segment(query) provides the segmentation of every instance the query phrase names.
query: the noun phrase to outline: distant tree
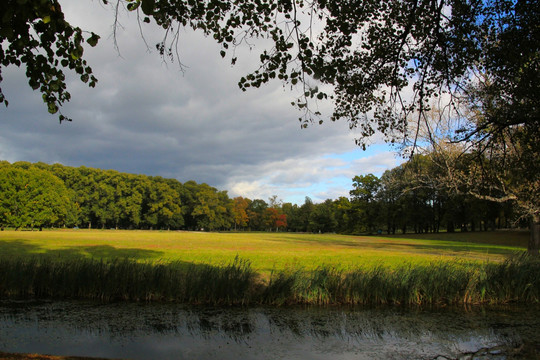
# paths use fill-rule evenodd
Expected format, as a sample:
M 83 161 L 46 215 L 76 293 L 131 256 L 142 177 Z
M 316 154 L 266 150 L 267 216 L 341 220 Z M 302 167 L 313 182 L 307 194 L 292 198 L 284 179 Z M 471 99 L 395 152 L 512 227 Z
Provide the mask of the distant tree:
M 220 228 L 226 230 L 230 230 L 234 224 L 234 220 L 233 216 L 234 212 L 234 204 L 233 200 L 229 198 L 228 192 L 226 190 L 218 191 L 218 196 L 221 206 L 224 210 L 222 214 Z
M 57 176 L 64 181 L 65 185 L 74 192 L 74 196 L 75 202 L 80 210 L 79 213 L 78 225 L 88 227 L 97 226 L 97 218 L 91 209 L 95 198 L 93 195 L 97 188 L 96 177 L 97 179 L 98 170 L 85 167 L 75 168 L 66 167 L 58 164 L 56 164 L 51 167 L 51 171 Z
M 194 215 L 193 215 L 195 207 L 197 204 L 197 194 L 199 190 L 199 185 L 195 181 L 191 180 L 183 183 L 183 188 L 181 194 L 182 211 L 185 223 L 185 226 L 187 229 L 194 230 L 198 229 L 197 221 Z
M 273 207 L 269 207 L 265 209 L 263 214 L 264 222 L 266 229 L 270 231 L 274 230 L 278 231 L 279 229 L 278 223 L 280 222 L 280 214 L 279 210 Z
M 300 231 L 307 232 L 311 232 L 315 229 L 312 228 L 311 217 L 314 210 L 315 206 L 312 200 L 309 196 L 306 196 L 303 204 L 299 208 L 298 215 L 298 219 L 300 223 Z
M 380 179 L 380 189 L 377 195 L 378 200 L 381 205 L 381 222 L 383 227 L 385 227 L 388 234 L 395 234 L 404 218 L 404 214 L 400 205 L 400 198 L 403 192 L 403 185 L 402 179 L 403 168 L 402 166 L 398 166 L 383 173 Z
M 374 174 L 370 174 L 366 175 L 361 175 L 353 177 L 353 188 L 350 192 L 353 209 L 353 215 L 356 221 L 355 228 L 355 232 L 366 232 L 371 233 L 376 230 L 377 218 L 379 214 L 379 204 L 375 200 L 380 187 L 380 180 Z
M 116 205 L 114 199 L 114 189 L 108 181 L 106 175 L 100 172 L 96 181 L 96 187 L 91 196 L 91 210 L 102 229 L 106 228 L 109 222 L 109 226 L 113 226 L 113 222 L 115 222 L 115 213 L 114 215 Z
M 248 199 L 244 199 L 244 198 L 240 196 L 233 199 L 234 203 L 233 210 L 233 214 L 235 229 L 238 227 L 243 228 L 247 226 L 249 219 L 247 211 L 249 204 Z
M 280 199 L 279 200 L 277 195 L 272 195 L 272 196 L 268 198 L 268 206 L 272 208 L 277 208 L 275 209 L 281 208 L 283 202 Z
M 268 207 L 268 204 L 264 200 L 260 199 L 253 199 L 249 204 L 247 209 L 248 219 L 249 217 L 248 225 L 251 230 L 256 231 L 260 231 L 265 230 L 266 225 L 264 215 L 265 211 Z
M 350 201 L 347 197 L 343 197 L 343 196 L 334 201 L 334 216 L 337 223 L 337 228 L 336 232 L 345 233 L 353 232 L 353 228 L 352 219 L 353 219 L 352 212 L 352 205 Z
M 264 221 L 268 229 L 272 231 L 274 228 L 276 232 L 281 230 L 287 227 L 287 215 L 283 211 L 283 202 L 278 199 L 277 195 L 274 195 L 269 198 L 268 206 L 265 210 L 263 215 Z
M 302 225 L 299 216 L 299 207 L 297 204 L 293 204 L 288 202 L 282 204 L 282 210 L 284 215 L 286 215 L 287 223 L 287 227 L 288 231 L 292 231 L 296 232 L 301 231 Z
M 215 188 L 203 183 L 199 187 L 196 197 L 196 204 L 193 210 L 192 215 L 196 221 L 199 229 L 211 230 L 229 229 L 233 222 L 232 219 L 232 203 L 225 191 L 219 191 Z
M 165 179 L 159 177 L 155 177 L 148 183 L 149 187 L 146 190 L 144 198 L 144 207 L 143 211 L 144 217 L 144 223 L 150 228 L 179 229 L 183 227 L 184 223 L 182 212 L 180 196 L 176 191 L 169 186 Z
M 373 201 L 380 187 L 380 180 L 376 176 L 372 174 L 366 175 L 361 175 L 353 177 L 353 188 L 350 192 L 351 197 L 355 200 L 363 201 L 368 203 Z
M 281 214 L 278 214 L 278 217 L 274 224 L 275 228 L 278 230 L 287 228 L 287 215 L 283 213 L 279 213 Z
M 338 221 L 337 223 L 335 205 L 333 201 L 328 199 L 323 202 L 315 205 L 310 217 L 310 226 L 313 232 L 322 232 L 324 233 L 337 231 Z
M 61 180 L 48 172 L 37 168 L 23 166 L 19 167 L 15 163 L 14 166 L 2 168 L 0 172 L 0 224 L 2 228 L 8 226 L 18 229 L 26 227 L 37 228 L 72 225 L 68 223 L 69 213 L 75 210 L 71 195 Z

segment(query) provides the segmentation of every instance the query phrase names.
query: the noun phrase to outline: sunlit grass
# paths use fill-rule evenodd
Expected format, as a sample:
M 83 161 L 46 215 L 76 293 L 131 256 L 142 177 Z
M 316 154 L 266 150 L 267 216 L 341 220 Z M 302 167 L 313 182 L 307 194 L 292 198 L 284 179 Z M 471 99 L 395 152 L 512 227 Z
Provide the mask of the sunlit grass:
M 433 304 L 524 301 L 537 303 L 540 299 L 539 261 L 522 256 L 527 239 L 526 233 L 515 232 L 454 234 L 430 234 L 402 237 L 367 237 L 326 234 L 266 233 L 221 233 L 150 231 L 55 230 L 51 231 L 0 231 L 0 297 L 75 298 L 103 300 L 168 301 L 215 304 Z
M 36 255 L 65 259 L 84 257 L 88 258 L 109 260 L 125 258 L 148 262 L 168 262 L 179 261 L 197 264 L 218 265 L 231 262 L 236 256 L 250 261 L 252 268 L 266 277 L 273 271 L 294 267 L 310 271 L 324 265 L 346 270 L 381 265 L 393 267 L 398 266 L 405 261 L 419 265 L 437 261 L 453 261 L 456 257 L 465 262 L 478 263 L 489 261 L 500 261 L 510 254 L 524 250 L 528 234 L 517 232 L 501 232 L 407 235 L 403 237 L 348 236 L 331 234 L 264 233 L 216 233 L 160 231 L 75 230 L 56 230 L 52 231 L 0 231 L 0 258 L 29 257 Z

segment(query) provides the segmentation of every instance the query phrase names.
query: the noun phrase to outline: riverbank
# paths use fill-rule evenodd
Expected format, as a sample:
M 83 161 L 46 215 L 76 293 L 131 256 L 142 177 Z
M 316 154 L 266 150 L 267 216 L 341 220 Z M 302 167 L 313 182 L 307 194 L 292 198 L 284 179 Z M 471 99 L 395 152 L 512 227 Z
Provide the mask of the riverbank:
M 56 356 L 40 354 L 35 354 L 13 353 L 6 353 L 0 351 L 0 360 L 121 360 L 119 359 L 114 359 L 96 358 L 88 357 L 66 356 Z
M 460 354 L 457 359 L 473 359 L 496 360 L 503 360 L 540 359 L 540 349 L 531 344 L 514 347 L 497 346 L 490 348 L 482 348 L 477 351 Z M 123 360 L 121 359 L 99 358 L 89 357 L 67 356 L 57 356 L 37 354 L 9 353 L 0 352 L 0 360 Z M 439 354 L 435 360 L 450 360 L 452 359 Z

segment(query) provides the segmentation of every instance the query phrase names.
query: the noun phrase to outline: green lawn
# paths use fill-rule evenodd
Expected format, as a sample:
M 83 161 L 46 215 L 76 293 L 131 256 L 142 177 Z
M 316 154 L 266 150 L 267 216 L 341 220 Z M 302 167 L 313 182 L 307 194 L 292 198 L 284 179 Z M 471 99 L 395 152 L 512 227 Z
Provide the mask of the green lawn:
M 82 230 L 52 230 L 48 231 L 0 231 L 0 258 L 27 257 L 43 254 L 50 257 L 71 258 L 81 256 L 99 259 L 130 258 L 142 261 L 159 262 L 178 261 L 216 265 L 228 264 L 237 256 L 250 261 L 254 270 L 262 274 L 268 274 L 273 270 L 281 270 L 291 267 L 316 268 L 322 265 L 329 265 L 344 269 L 349 269 L 379 264 L 392 266 L 404 263 L 428 263 L 433 261 L 462 259 L 467 262 L 501 261 L 506 255 L 525 250 L 529 233 L 512 231 L 411 235 L 386 237 L 364 236 L 350 236 L 331 234 L 261 233 L 221 233 L 158 231 Z

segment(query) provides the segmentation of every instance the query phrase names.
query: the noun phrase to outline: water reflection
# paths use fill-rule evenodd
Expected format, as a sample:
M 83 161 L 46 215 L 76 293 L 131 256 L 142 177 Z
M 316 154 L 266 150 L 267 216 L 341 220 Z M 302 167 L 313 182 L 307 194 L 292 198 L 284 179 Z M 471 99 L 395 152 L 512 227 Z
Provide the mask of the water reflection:
M 399 359 L 434 359 L 438 356 L 457 358 L 464 354 L 477 352 L 480 348 L 493 348 L 498 346 L 512 351 L 524 345 L 537 349 L 540 343 L 540 307 L 515 307 L 450 309 L 401 308 L 397 307 L 365 309 L 323 308 L 226 308 L 190 307 L 167 304 L 102 304 L 82 302 L 0 302 L 0 350 L 12 352 L 33 352 L 53 354 L 138 359 Z M 491 358 L 496 358 L 501 351 L 497 350 Z

